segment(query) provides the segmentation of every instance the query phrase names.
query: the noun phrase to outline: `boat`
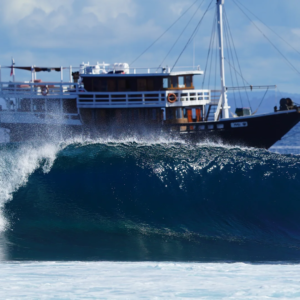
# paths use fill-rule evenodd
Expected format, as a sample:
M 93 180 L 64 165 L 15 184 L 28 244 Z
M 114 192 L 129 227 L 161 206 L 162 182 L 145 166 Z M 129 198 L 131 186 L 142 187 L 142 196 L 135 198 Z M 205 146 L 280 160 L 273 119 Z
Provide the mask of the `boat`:
M 223 12 L 224 0 L 216 0 L 216 24 L 218 35 L 221 86 L 221 90 L 203 89 L 196 89 L 194 77 L 204 75 L 204 71 L 198 67 L 186 70 L 176 70 L 170 67 L 150 68 L 144 69 L 132 68 L 126 63 L 117 63 L 113 64 L 99 63 L 93 65 L 83 63 L 79 66 L 78 71 L 71 67 L 56 67 L 16 66 L 13 62 L 10 67 L 13 78 L 11 82 L 0 82 L 0 97 L 6 100 L 6 109 L 0 110 L 0 127 L 10 132 L 10 141 L 15 142 L 38 138 L 44 138 L 56 132 L 65 137 L 81 134 L 93 137 L 100 136 L 107 133 L 119 136 L 129 132 L 152 132 L 156 135 L 166 134 L 180 137 L 187 141 L 196 142 L 212 141 L 227 144 L 268 149 L 293 128 L 300 120 L 300 107 L 294 104 L 291 99 L 281 99 L 279 107 L 272 107 L 270 113 L 264 114 L 257 114 L 246 108 L 238 108 L 234 114 L 230 115 L 227 92 L 231 89 L 226 85 L 225 74 Z M 53 82 L 37 79 L 38 72 L 60 72 L 60 81 Z M 29 71 L 32 77 L 27 81 L 15 81 L 15 70 Z M 242 88 L 249 89 L 262 88 L 249 85 Z M 69 80 L 64 80 L 65 72 L 69 73 Z

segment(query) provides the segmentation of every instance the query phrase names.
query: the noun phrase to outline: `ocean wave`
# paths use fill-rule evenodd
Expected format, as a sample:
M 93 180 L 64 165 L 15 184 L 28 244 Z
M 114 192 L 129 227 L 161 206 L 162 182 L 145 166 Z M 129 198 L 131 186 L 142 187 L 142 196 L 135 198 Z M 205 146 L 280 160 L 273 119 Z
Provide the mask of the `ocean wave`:
M 128 138 L 121 141 L 112 139 L 84 140 L 79 139 L 57 143 L 2 146 L 1 151 L 1 197 L 3 222 L 9 257 L 22 259 L 54 259 L 175 260 L 263 260 L 298 259 L 300 246 L 300 222 L 298 217 L 300 184 L 300 157 L 292 155 L 282 155 L 263 150 L 235 147 L 212 143 L 188 144 L 181 140 Z

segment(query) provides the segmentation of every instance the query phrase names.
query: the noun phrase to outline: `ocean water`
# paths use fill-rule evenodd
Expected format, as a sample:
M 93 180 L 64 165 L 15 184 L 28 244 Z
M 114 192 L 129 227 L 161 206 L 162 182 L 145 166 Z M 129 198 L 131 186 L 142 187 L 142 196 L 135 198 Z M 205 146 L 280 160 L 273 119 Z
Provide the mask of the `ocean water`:
M 142 138 L 128 137 L 118 140 L 106 138 L 95 140 L 76 139 L 65 141 L 34 142 L 21 144 L 1 144 L 0 149 L 0 299 L 116 299 L 120 298 L 133 299 L 159 299 L 178 298 L 227 299 L 300 298 L 300 290 L 298 281 L 300 254 L 300 126 L 297 126 L 269 151 L 207 142 L 191 145 L 179 140 L 146 136 Z

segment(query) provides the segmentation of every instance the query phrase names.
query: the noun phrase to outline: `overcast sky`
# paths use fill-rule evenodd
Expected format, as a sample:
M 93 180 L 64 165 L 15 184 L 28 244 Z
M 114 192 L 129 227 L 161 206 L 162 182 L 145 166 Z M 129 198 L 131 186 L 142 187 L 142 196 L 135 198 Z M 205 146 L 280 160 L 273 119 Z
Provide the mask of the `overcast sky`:
M 15 59 L 16 65 L 57 66 L 78 66 L 82 62 L 96 63 L 98 61 L 111 63 L 120 62 L 131 62 L 149 45 L 169 27 L 196 0 L 0 0 L 1 7 L 0 16 L 0 28 L 2 40 L 0 44 L 0 64 L 3 66 L 11 64 L 11 56 Z M 251 85 L 278 84 L 280 91 L 299 93 L 300 74 L 293 70 L 263 36 L 238 9 L 233 0 L 225 0 L 225 6 L 244 77 Z M 300 52 L 300 0 L 235 0 L 245 5 Z M 180 40 L 165 61 L 164 65 L 173 65 L 211 0 L 198 0 L 195 4 L 173 28 L 153 47 L 135 63 L 133 67 L 156 67 L 161 63 L 175 41 L 194 13 L 196 13 Z M 205 68 L 208 47 L 213 19 L 214 7 L 207 14 L 195 38 L 195 64 Z M 264 32 L 300 73 L 300 54 L 293 50 L 256 19 L 251 16 L 257 26 Z M 177 66 L 193 66 L 193 43 L 191 43 L 179 61 Z M 9 70 L 2 70 L 2 77 L 9 80 Z M 229 73 L 227 71 L 227 85 L 231 85 Z M 196 11 L 202 1 L 204 2 L 200 9 Z M 22 73 L 22 71 L 17 71 L 17 75 Z

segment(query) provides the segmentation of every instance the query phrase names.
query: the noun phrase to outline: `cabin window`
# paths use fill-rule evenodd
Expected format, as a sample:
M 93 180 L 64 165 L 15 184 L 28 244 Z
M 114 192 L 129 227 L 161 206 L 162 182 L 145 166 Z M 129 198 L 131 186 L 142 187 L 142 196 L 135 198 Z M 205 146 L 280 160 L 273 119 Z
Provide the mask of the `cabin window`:
M 179 76 L 178 79 L 179 88 L 185 88 L 184 76 L 183 78 L 183 76 Z
M 192 87 L 192 76 L 190 75 L 186 76 L 185 77 L 185 86 L 188 87 Z
M 137 84 L 137 90 L 140 91 L 146 91 L 147 89 L 147 83 L 146 79 L 138 79 Z
M 153 78 L 148 78 L 147 81 L 147 91 L 154 91 L 154 82 Z
M 102 84 L 101 79 L 95 78 L 93 81 L 93 91 L 102 91 Z
M 107 81 L 106 79 L 102 79 L 100 82 L 101 90 L 102 92 L 106 92 L 108 90 L 108 86 Z
M 128 80 L 126 80 L 126 91 L 131 91 L 132 89 L 132 81 Z
M 124 79 L 119 79 L 118 82 L 118 91 L 126 91 L 126 80 Z
M 85 77 L 83 81 L 84 85 L 84 88 L 88 91 L 92 91 L 93 89 L 93 83 L 91 79 L 86 79 Z
M 178 88 L 178 77 L 174 76 L 176 77 L 172 77 L 172 87 L 174 88 Z
M 163 88 L 166 89 L 170 87 L 169 84 L 169 78 L 163 78 Z
M 172 88 L 172 78 L 170 77 L 166 78 L 163 78 L 163 88 L 165 89 Z
M 116 91 L 116 81 L 113 79 L 109 79 L 108 82 L 107 86 L 108 84 L 108 91 L 112 92 L 115 91 Z

